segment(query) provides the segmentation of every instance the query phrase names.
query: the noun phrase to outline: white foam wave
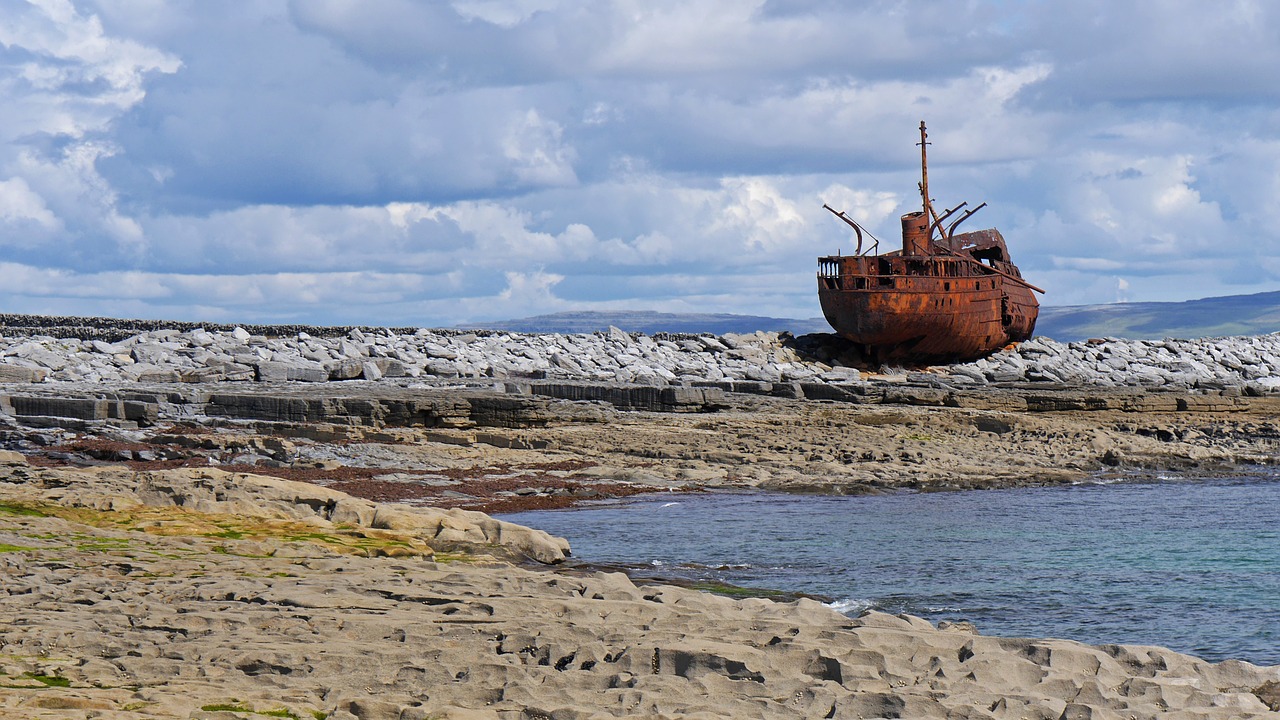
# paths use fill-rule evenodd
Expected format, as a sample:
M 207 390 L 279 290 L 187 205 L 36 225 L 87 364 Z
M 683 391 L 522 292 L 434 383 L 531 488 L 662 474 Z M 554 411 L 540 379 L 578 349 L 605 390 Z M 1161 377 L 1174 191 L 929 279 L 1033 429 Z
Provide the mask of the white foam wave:
M 874 603 L 868 599 L 849 598 L 838 600 L 824 605 L 843 614 L 851 616 L 857 615 L 873 607 Z
M 1124 478 L 1114 477 L 1116 478 L 1091 478 L 1072 482 L 1071 485 L 1083 485 L 1098 486 L 1122 483 L 1128 481 Z

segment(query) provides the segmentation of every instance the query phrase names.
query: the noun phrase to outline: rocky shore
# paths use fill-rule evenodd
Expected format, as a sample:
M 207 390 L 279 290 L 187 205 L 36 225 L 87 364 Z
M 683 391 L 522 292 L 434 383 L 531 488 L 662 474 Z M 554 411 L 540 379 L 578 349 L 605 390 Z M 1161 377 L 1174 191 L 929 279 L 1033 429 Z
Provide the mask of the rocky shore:
M 852 620 L 813 601 L 735 600 L 672 587 L 637 585 L 619 573 L 569 575 L 528 570 L 499 562 L 516 554 L 553 562 L 566 548 L 562 541 L 472 514 L 374 504 L 308 484 L 204 469 L 133 472 L 121 468 L 33 469 L 12 453 L 0 457 L 0 663 L 0 715 L 17 718 L 197 718 L 208 720 L 261 717 L 397 720 L 436 718 L 742 717 L 1079 718 L 1280 718 L 1280 670 L 1233 661 L 1212 664 L 1160 648 L 982 637 L 964 624 L 935 627 L 918 618 L 871 613 Z
M 962 626 L 936 628 L 917 618 L 873 614 L 851 620 L 812 601 L 733 600 L 666 586 L 645 586 L 618 574 L 553 572 L 570 550 L 562 540 L 477 513 L 553 506 L 662 489 L 692 492 L 724 487 L 849 494 L 1069 483 L 1154 475 L 1256 472 L 1280 455 L 1280 340 L 1274 336 L 1152 343 L 1106 340 L 1066 345 L 1039 338 L 970 365 L 920 369 L 864 368 L 848 347 L 826 336 L 529 335 L 416 329 L 148 327 L 65 318 L 41 324 L 6 315 L 0 366 L 0 716 L 13 717 L 577 718 L 630 716 L 1019 718 L 1280 717 L 1280 670 L 1233 662 L 1211 664 L 1161 649 L 983 637 Z
M 859 370 L 893 374 L 897 369 L 869 367 L 850 344 L 833 335 L 816 334 L 793 338 L 785 334 L 759 332 L 748 335 L 641 335 L 617 330 L 588 334 L 528 334 L 491 331 L 292 326 L 206 327 L 183 322 L 167 328 L 154 322 L 0 315 L 0 382 L 70 381 L 91 383 L 269 381 L 319 382 L 408 377 L 431 381 L 520 378 L 627 383 L 652 386 L 731 385 L 736 381 L 790 384 L 846 384 L 859 381 Z M 1202 389 L 1244 388 L 1258 394 L 1280 387 L 1280 334 L 1262 336 L 1180 340 L 1097 339 L 1066 344 L 1039 337 L 976 362 L 928 369 L 939 381 L 962 386 L 1019 382 L 1091 386 Z

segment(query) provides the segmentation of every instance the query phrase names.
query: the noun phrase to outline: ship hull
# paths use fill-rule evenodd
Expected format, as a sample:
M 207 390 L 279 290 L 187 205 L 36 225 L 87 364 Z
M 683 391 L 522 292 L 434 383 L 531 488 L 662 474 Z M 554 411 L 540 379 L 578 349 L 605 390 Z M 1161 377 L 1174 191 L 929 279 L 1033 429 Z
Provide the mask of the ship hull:
M 1028 288 L 995 275 L 972 277 L 897 276 L 861 284 L 874 287 L 841 287 L 829 280 L 819 283 L 819 299 L 825 317 L 838 334 L 858 345 L 868 360 L 917 363 L 962 362 L 983 357 L 1009 344 L 1030 338 L 1034 329 L 1039 304 Z

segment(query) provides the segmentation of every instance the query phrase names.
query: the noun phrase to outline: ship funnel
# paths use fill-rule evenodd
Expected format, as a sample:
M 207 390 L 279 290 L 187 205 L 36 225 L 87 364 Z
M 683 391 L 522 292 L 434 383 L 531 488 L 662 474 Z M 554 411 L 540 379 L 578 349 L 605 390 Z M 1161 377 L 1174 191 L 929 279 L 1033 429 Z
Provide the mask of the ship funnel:
M 922 210 L 906 214 L 901 217 L 903 244 L 903 256 L 931 255 L 931 244 L 929 240 L 931 223 Z

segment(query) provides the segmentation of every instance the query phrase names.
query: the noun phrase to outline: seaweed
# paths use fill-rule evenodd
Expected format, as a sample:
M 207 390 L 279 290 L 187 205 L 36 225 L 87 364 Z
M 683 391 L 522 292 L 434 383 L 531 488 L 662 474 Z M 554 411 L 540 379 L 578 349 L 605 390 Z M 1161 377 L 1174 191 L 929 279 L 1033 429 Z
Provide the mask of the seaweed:
M 54 687 L 63 688 L 70 687 L 71 681 L 64 677 L 53 675 L 45 675 L 33 673 L 25 673 L 21 676 L 27 679 L 34 680 L 43 684 L 48 687 Z
M 39 509 L 28 505 L 13 503 L 8 503 L 0 502 L 0 513 L 18 516 L 41 517 L 47 517 L 48 514 Z

